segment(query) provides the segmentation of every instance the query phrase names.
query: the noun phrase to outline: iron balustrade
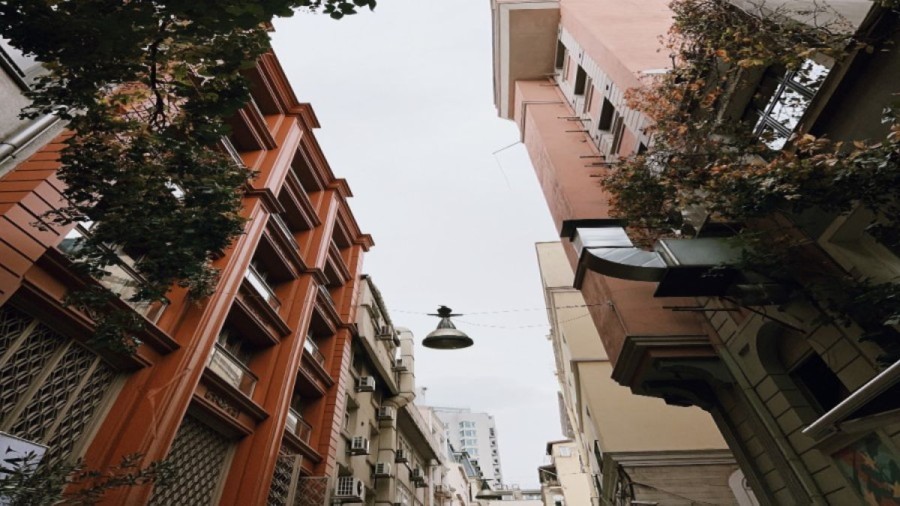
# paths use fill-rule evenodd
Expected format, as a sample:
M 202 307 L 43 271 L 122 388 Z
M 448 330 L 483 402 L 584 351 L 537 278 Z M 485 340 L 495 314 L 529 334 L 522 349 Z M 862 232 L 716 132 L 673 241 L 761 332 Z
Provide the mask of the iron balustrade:
M 273 309 L 277 311 L 280 307 L 280 301 L 277 297 L 274 291 L 269 285 L 263 276 L 250 264 L 245 274 L 245 277 L 250 284 L 269 305 Z
M 304 444 L 309 444 L 312 430 L 312 426 L 303 419 L 301 415 L 291 408 L 289 411 L 286 423 L 286 429 L 291 433 L 298 437 Z
M 227 136 L 223 136 L 221 139 L 223 147 L 225 148 L 225 150 L 232 158 L 239 167 L 243 167 L 245 166 L 239 153 L 239 152 Z
M 319 350 L 317 345 L 313 340 L 311 336 L 307 336 L 304 342 L 304 348 L 310 355 L 315 361 L 324 367 L 325 363 L 325 359 Z
M 132 257 L 120 250 L 115 251 L 119 261 L 104 268 L 107 274 L 97 279 L 99 283 L 119 297 L 133 309 L 153 323 L 157 321 L 166 305 L 162 302 L 150 301 L 132 301 L 131 298 L 136 294 L 143 283 L 143 279 L 132 267 L 135 261 Z M 69 256 L 79 249 L 79 242 L 89 235 L 89 230 L 94 222 L 87 221 L 79 224 L 67 233 L 62 242 L 58 245 L 58 249 Z
M 207 367 L 228 383 L 249 397 L 253 392 L 258 379 L 247 366 L 223 348 L 217 343 L 209 360 Z
M 335 305 L 335 302 L 327 287 L 323 285 L 319 285 L 318 288 L 319 290 L 328 302 L 333 306 Z
M 275 224 L 288 239 L 292 243 L 295 248 L 299 249 L 299 246 L 295 238 L 293 233 L 287 224 L 282 217 L 278 214 L 272 213 L 270 216 Z

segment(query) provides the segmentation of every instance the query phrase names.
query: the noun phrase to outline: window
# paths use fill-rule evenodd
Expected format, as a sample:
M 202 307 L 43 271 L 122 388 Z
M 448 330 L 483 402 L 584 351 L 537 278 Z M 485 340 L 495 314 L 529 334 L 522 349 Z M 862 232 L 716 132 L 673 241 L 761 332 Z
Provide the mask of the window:
M 844 399 L 849 396 L 849 391 L 836 375 L 821 358 L 817 353 L 812 352 L 804 359 L 790 372 L 790 376 L 813 403 L 823 414 L 833 408 Z
M 473 428 L 475 427 L 475 423 L 470 421 L 461 421 L 463 422 L 459 422 L 459 427 L 462 428 Z
M 797 71 L 786 71 L 782 68 L 772 67 L 765 72 L 744 118 L 755 121 L 754 134 L 759 136 L 771 149 L 781 149 L 796 127 L 807 108 L 812 98 L 829 72 L 828 68 L 807 59 Z
M 557 48 L 555 58 L 555 69 L 561 70 L 564 68 L 567 52 L 566 48 L 559 39 L 557 42 Z
M 615 108 L 607 98 L 604 98 L 601 108 L 600 115 L 598 121 L 598 130 L 607 132 L 611 130 Z
M 584 69 L 578 64 L 574 86 L 574 95 L 584 95 L 585 93 L 587 81 L 587 75 Z

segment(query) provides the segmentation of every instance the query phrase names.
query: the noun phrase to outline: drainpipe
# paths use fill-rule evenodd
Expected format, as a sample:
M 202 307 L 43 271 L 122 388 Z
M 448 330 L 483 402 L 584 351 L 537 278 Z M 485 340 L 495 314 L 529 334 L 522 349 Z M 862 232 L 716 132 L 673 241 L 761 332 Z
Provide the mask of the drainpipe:
M 54 114 L 47 114 L 28 123 L 0 142 L 0 164 L 4 163 L 18 151 L 61 120 Z

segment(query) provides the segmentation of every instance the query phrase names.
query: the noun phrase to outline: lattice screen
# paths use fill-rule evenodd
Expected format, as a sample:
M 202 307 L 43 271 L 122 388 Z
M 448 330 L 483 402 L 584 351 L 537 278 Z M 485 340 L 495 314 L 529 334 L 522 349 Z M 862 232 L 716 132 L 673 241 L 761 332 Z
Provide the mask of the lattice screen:
M 269 494 L 267 502 L 268 506 L 287 506 L 290 496 L 295 467 L 298 457 L 290 455 L 281 455 L 277 459 Z
M 295 497 L 294 506 L 324 506 L 328 489 L 328 477 L 301 477 L 298 481 Z
M 166 487 L 157 489 L 149 504 L 161 506 L 200 506 L 210 504 L 218 487 L 231 444 L 228 439 L 189 415 L 184 418 L 173 443 L 167 459 L 174 467 L 174 478 Z
M 93 418 L 97 408 L 109 393 L 115 373 L 93 353 L 25 314 L 8 306 L 0 307 L 0 429 L 21 437 L 50 446 L 45 460 L 67 459 Z

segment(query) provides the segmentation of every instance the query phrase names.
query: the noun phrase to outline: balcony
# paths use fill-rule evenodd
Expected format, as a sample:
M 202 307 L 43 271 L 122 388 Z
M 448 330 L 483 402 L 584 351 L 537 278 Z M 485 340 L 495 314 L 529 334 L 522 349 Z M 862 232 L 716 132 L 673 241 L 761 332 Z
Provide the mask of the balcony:
M 248 268 L 245 274 L 246 279 L 262 299 L 267 302 L 270 307 L 276 311 L 280 308 L 281 303 L 270 286 L 268 284 L 263 276 L 257 271 L 255 267 L 251 265 Z
M 257 260 L 266 259 L 267 274 L 274 276 L 281 280 L 293 279 L 298 277 L 308 269 L 307 265 L 302 255 L 301 247 L 294 235 L 295 224 L 290 224 L 286 221 L 287 215 L 270 213 L 263 239 L 260 243 L 257 252 Z
M 281 233 L 290 241 L 295 248 L 299 249 L 299 246 L 295 239 L 294 234 L 289 227 L 280 214 L 274 213 L 270 215 L 272 220 Z
M 217 344 L 213 351 L 207 366 L 212 371 L 219 377 L 248 397 L 252 395 L 254 389 L 258 379 L 249 369 L 248 367 Z
M 319 350 L 317 345 L 313 340 L 311 335 L 308 335 L 304 342 L 304 350 L 319 364 L 324 368 L 325 366 L 325 359 Z
M 235 163 L 239 167 L 245 167 L 244 163 L 237 149 L 227 136 L 222 136 L 222 144 L 227 154 L 229 154 Z
M 335 302 L 330 292 L 327 287 L 323 285 L 318 286 L 319 291 L 322 296 L 327 302 L 333 306 L 335 306 Z
M 342 285 L 351 279 L 351 275 L 348 268 L 341 255 L 339 250 L 333 240 L 329 246 L 328 254 L 326 259 L 325 272 L 330 284 L 337 285 Z
M 132 267 L 135 260 L 122 251 L 116 251 L 120 262 L 106 267 L 107 275 L 97 280 L 100 284 L 121 298 L 125 303 L 152 323 L 156 323 L 166 306 L 164 303 L 143 301 L 134 302 L 129 299 L 136 294 L 143 281 L 141 277 Z M 68 255 L 76 251 L 79 247 L 79 242 L 89 234 L 88 230 L 94 224 L 90 222 L 84 222 L 69 231 L 58 246 L 59 250 Z
M 302 442 L 307 445 L 309 444 L 312 431 L 312 427 L 295 411 L 290 408 L 286 422 L 286 431 L 295 436 Z
M 309 198 L 309 194 L 297 175 L 293 169 L 287 172 L 286 178 L 279 195 L 279 201 L 286 210 L 286 216 L 289 222 L 295 226 L 295 229 L 302 230 L 309 230 L 321 224 L 321 222 L 312 203 Z
M 263 115 L 258 106 L 252 99 L 229 120 L 229 124 L 232 130 L 231 140 L 239 150 L 245 151 L 266 150 L 274 149 L 278 146 L 271 133 Z

